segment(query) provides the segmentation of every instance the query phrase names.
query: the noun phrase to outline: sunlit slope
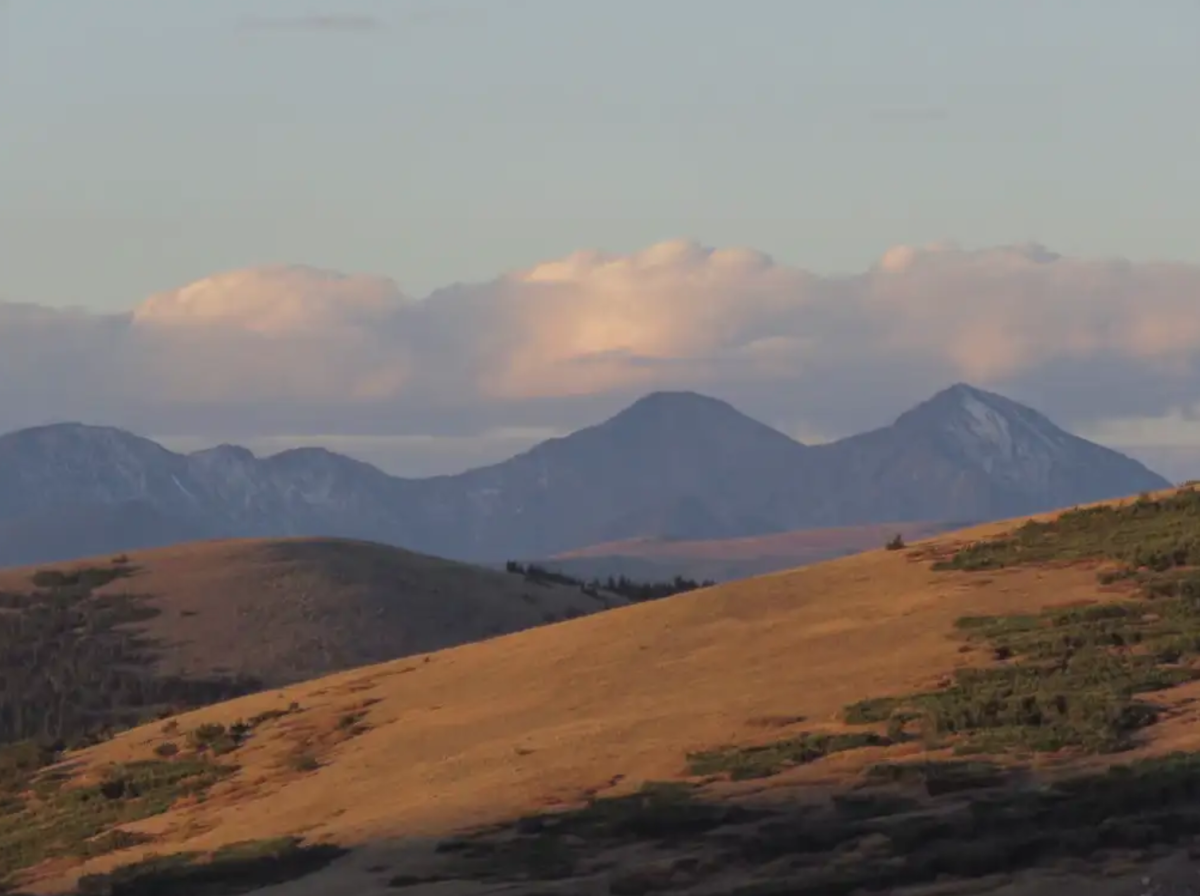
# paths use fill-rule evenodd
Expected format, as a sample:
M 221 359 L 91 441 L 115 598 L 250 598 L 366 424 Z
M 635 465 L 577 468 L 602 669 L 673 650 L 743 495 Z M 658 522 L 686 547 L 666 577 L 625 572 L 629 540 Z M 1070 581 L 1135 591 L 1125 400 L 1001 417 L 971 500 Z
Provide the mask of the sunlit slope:
M 995 666 L 995 644 L 965 637 L 960 619 L 1036 613 L 1047 607 L 1129 601 L 1137 585 L 1132 579 L 1097 580 L 1114 561 L 1078 550 L 1068 563 L 1051 556 L 990 569 L 937 569 L 960 547 L 1013 530 L 1022 520 L 957 532 L 894 551 L 884 550 L 670 598 L 440 652 L 344 673 L 177 717 L 175 734 L 153 724 L 79 755 L 80 768 L 100 770 L 108 764 L 146 758 L 165 740 L 179 741 L 202 724 L 260 719 L 223 760 L 234 770 L 199 803 L 184 801 L 165 814 L 128 827 L 155 835 L 154 842 L 89 861 L 85 871 L 104 870 L 150 853 L 212 849 L 231 842 L 295 835 L 357 849 L 331 866 L 273 893 L 392 893 L 379 869 L 418 869 L 429 857 L 427 839 L 661 781 L 689 778 L 689 754 L 727 746 L 744 748 L 803 732 L 868 730 L 847 721 L 847 707 L 867 699 L 946 691 L 957 669 Z M 791 770 L 772 770 L 753 786 L 773 790 L 805 782 L 840 787 L 850 784 L 869 762 L 910 758 L 927 748 L 950 747 L 897 736 L 892 742 L 827 757 Z M 1200 746 L 1194 708 L 1185 701 L 1196 686 L 1187 683 L 1154 697 L 1171 711 L 1136 735 L 1133 755 Z M 1061 755 L 1083 771 L 1110 760 L 1070 745 Z M 42 874 L 36 888 L 47 893 L 68 885 L 78 870 Z M 407 892 L 499 892 L 461 882 Z M 582 884 L 558 892 L 608 892 Z M 727 794 L 747 785 L 713 785 Z

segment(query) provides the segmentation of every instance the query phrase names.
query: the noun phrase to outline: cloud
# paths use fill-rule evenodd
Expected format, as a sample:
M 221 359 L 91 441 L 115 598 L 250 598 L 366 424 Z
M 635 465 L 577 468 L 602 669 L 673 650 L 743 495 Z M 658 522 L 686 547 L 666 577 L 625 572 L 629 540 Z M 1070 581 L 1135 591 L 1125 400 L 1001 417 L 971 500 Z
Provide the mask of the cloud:
M 969 250 L 950 243 L 892 247 L 856 276 L 828 277 L 785 265 L 760 252 L 675 239 L 627 255 L 582 251 L 484 282 L 447 287 L 418 301 L 386 277 L 337 273 L 303 266 L 274 265 L 222 273 L 140 301 L 128 314 L 109 315 L 0 303 L 0 430 L 58 419 L 85 419 L 195 443 L 235 440 L 274 445 L 322 432 L 327 444 L 367 446 L 373 460 L 395 451 L 394 468 L 424 472 L 442 456 L 480 462 L 518 449 L 537 432 L 566 430 L 595 421 L 651 389 L 690 388 L 714 394 L 787 431 L 842 435 L 887 423 L 902 410 L 951 382 L 963 380 L 1011 394 L 1081 432 L 1116 432 L 1114 421 L 1164 418 L 1181 433 L 1200 416 L 1200 266 L 1066 257 L 1033 243 Z

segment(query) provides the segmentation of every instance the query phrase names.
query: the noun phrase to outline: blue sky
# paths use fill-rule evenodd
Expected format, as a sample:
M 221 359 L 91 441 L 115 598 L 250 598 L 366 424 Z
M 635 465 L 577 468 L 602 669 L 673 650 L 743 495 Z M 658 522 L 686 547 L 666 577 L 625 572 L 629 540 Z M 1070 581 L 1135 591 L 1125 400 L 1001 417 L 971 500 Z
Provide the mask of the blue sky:
M 1117 445 L 1170 446 L 1172 466 L 1200 470 L 1200 10 L 1196 0 L 438 0 L 0 0 L 0 430 L 62 419 L 114 424 L 189 447 L 236 439 L 260 450 L 323 443 L 406 473 L 444 472 L 503 457 L 543 437 L 593 422 L 653 388 L 690 388 L 727 398 L 769 423 L 806 439 L 832 438 L 882 424 L 939 388 L 962 379 L 1030 403 L 1076 431 Z
M 1200 180 L 1195 161 L 1200 142 L 1200 5 L 1191 0 L 1011 0 L 973 3 L 960 0 L 440 0 L 118 0 L 6 0 L 0 47 L 0 297 L 116 310 L 216 271 L 277 260 L 389 275 L 415 296 L 454 281 L 478 281 L 586 246 L 626 253 L 672 236 L 763 249 L 782 261 L 822 272 L 861 270 L 891 245 L 952 238 L 972 247 L 1035 239 L 1065 253 L 1200 261 Z M 320 15 L 369 17 L 379 28 L 281 27 Z

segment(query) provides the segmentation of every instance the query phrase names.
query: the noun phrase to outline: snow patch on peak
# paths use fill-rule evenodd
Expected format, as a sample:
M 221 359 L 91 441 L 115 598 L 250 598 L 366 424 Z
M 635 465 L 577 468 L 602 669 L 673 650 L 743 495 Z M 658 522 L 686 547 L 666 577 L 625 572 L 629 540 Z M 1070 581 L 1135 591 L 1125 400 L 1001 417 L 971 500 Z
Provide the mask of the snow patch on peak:
M 903 416 L 897 423 L 916 432 L 924 431 L 937 434 L 954 452 L 990 475 L 1015 481 L 1043 477 L 1051 466 L 1062 461 L 1071 450 L 1069 436 L 1037 412 L 1006 397 L 981 390 L 964 383 L 956 383 Z
M 981 401 L 973 395 L 967 393 L 962 396 L 962 407 L 966 414 L 966 426 L 977 440 L 993 445 L 1003 456 L 1011 456 L 1013 445 L 1013 433 L 1006 417 L 994 408 Z

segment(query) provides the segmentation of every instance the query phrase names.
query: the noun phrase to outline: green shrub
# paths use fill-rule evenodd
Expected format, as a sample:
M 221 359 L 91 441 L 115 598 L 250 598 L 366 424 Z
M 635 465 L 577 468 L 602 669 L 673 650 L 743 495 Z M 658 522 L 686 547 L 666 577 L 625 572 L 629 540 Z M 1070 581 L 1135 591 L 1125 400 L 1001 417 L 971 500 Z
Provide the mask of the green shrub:
M 288 767 L 295 771 L 302 772 L 311 772 L 320 769 L 320 763 L 318 759 L 310 753 L 306 752 L 298 752 L 291 754 L 288 758 Z
M 0 818 L 0 879 L 8 879 L 16 872 L 49 859 L 64 857 L 89 857 L 145 842 L 145 837 L 118 830 L 117 826 L 165 812 L 181 797 L 202 794 L 233 769 L 199 760 L 175 759 L 170 761 L 146 760 L 110 767 L 96 785 L 70 787 L 64 779 L 38 779 L 35 793 L 37 798 L 17 797 Z
M 892 742 L 887 738 L 870 732 L 854 732 L 841 734 L 807 733 L 761 746 L 747 747 L 728 747 L 688 754 L 688 773 L 697 776 L 728 775 L 733 781 L 773 776 L 789 768 L 809 763 L 835 753 L 872 746 L 886 746 Z
M 963 616 L 956 628 L 970 640 L 989 648 L 1001 666 L 958 671 L 948 687 L 924 693 L 862 701 L 845 707 L 844 718 L 851 724 L 887 723 L 890 737 L 898 740 L 915 721 L 924 737 L 947 738 L 962 752 L 992 752 L 1010 750 L 1056 751 L 1068 748 L 1107 753 L 1130 747 L 1137 732 L 1156 721 L 1157 709 L 1138 696 L 1196 679 L 1195 664 L 1200 658 L 1200 571 L 1193 568 L 1200 560 L 1200 491 L 1186 490 L 1159 501 L 1146 497 L 1123 507 L 1103 506 L 1068 511 L 1052 521 L 1026 523 L 1010 534 L 968 545 L 934 566 L 941 569 L 990 569 L 1029 563 L 1106 559 L 1119 565 L 1098 573 L 1104 582 L 1127 580 L 1141 593 L 1133 599 L 1010 616 Z

